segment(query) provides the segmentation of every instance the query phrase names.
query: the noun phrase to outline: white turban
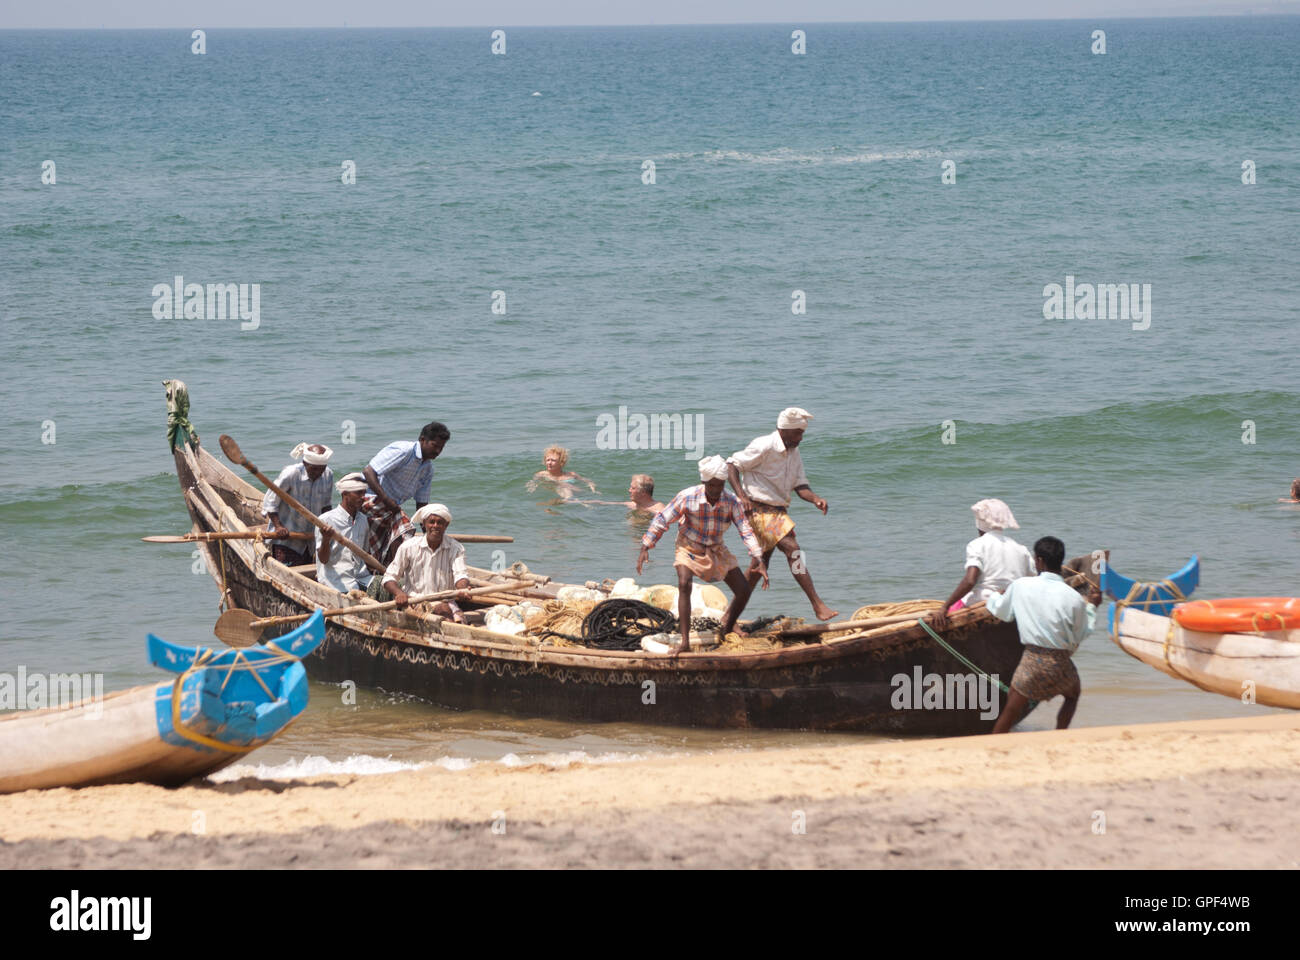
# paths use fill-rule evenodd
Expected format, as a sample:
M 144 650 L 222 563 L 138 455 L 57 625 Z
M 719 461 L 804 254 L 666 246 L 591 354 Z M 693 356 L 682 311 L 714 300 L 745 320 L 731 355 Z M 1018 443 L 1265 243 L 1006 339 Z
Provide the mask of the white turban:
M 363 473 L 355 472 L 346 475 L 341 480 L 336 483 L 336 488 L 340 493 L 353 492 L 365 492 L 370 489 Z
M 310 445 L 304 442 L 295 446 L 291 452 L 291 458 L 300 459 L 305 463 L 311 465 L 326 465 L 334 452 L 327 446 L 316 444 Z M 319 454 L 308 450 L 308 446 L 323 446 L 324 452 Z
M 783 410 L 779 415 L 777 423 L 778 429 L 806 429 L 809 420 L 813 419 L 813 415 L 800 407 L 791 407 Z
M 985 531 L 1007 529 L 1020 529 L 1018 524 L 1006 503 L 999 499 L 984 499 L 974 504 L 971 508 L 975 515 L 977 526 L 980 530 Z
M 434 515 L 442 517 L 450 525 L 452 521 L 452 515 L 448 507 L 440 503 L 430 503 L 418 509 L 412 518 L 412 522 L 418 530 L 423 530 L 423 521 L 428 517 Z
M 706 481 L 713 479 L 726 479 L 728 475 L 727 461 L 719 455 L 713 455 L 698 461 L 698 467 L 701 480 Z

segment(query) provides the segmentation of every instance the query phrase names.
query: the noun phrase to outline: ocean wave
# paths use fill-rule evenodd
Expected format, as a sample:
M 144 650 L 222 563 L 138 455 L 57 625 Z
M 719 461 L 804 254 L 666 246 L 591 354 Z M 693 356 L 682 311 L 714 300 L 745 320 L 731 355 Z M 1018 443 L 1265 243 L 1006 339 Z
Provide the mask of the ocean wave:
M 753 152 L 725 149 L 671 153 L 652 158 L 657 162 L 700 160 L 713 163 L 728 162 L 763 164 L 795 164 L 806 165 L 872 163 L 894 160 L 914 160 L 945 156 L 942 151 L 932 149 L 883 152 L 841 152 L 835 149 L 813 153 L 798 153 L 789 148 L 780 148 L 767 152 Z
M 510 768 L 540 764 L 561 769 L 578 763 L 595 765 L 629 762 L 645 759 L 643 754 L 611 752 L 590 754 L 582 750 L 519 755 L 511 752 L 496 760 L 475 760 L 470 758 L 445 756 L 426 762 L 403 761 L 357 754 L 338 761 L 315 755 L 291 759 L 279 764 L 236 764 L 209 775 L 209 781 L 219 783 L 248 778 L 267 780 L 291 780 L 309 777 L 340 775 L 376 775 L 438 767 L 451 771 L 459 771 L 494 763 Z

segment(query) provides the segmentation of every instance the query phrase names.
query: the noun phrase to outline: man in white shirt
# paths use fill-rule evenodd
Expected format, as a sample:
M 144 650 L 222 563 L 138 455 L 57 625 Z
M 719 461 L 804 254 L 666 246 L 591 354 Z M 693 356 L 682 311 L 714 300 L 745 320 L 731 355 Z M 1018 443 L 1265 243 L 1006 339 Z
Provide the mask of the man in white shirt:
M 465 593 L 470 588 L 464 548 L 458 541 L 444 535 L 452 519 L 450 510 L 442 503 L 427 504 L 415 513 L 413 521 L 425 534 L 411 538 L 402 543 L 385 572 L 383 585 L 392 595 L 401 610 L 409 604 L 411 595 L 422 595 L 454 589 L 461 591 L 456 598 L 462 601 L 469 599 Z M 454 600 L 432 604 L 429 612 L 444 616 L 451 616 L 459 624 L 465 620 Z
M 778 418 L 776 431 L 753 440 L 747 447 L 728 458 L 728 478 L 763 549 L 762 560 L 766 567 L 775 549 L 779 549 L 785 554 L 794 577 L 810 600 L 816 618 L 826 622 L 839 614 L 819 598 L 807 568 L 807 561 L 794 536 L 795 523 L 787 512 L 792 493 L 813 504 L 825 515 L 828 510 L 828 503 L 811 491 L 798 448 L 812 414 L 798 407 L 791 407 L 782 411 Z M 751 591 L 760 578 L 759 565 L 753 562 L 746 574 Z
M 1004 529 L 1020 529 L 1018 524 L 1006 503 L 998 499 L 984 499 L 972 505 L 978 536 L 966 545 L 965 575 L 941 609 L 931 614 L 929 618 L 937 631 L 948 627 L 947 613 L 985 601 L 993 594 L 1003 592 L 1015 579 L 1034 576 L 1035 570 L 1032 556 L 1025 547 L 1004 533 Z
M 368 519 L 361 507 L 369 487 L 363 474 L 352 473 L 344 477 L 337 485 L 341 495 L 341 505 L 321 515 L 320 519 L 326 526 L 326 530 L 316 529 L 317 582 L 344 593 L 366 589 L 374 576 L 362 559 L 354 554 L 351 549 L 336 541 L 334 531 L 362 547 L 368 532 Z
M 1002 621 L 1016 621 L 1023 649 L 1020 662 L 1011 680 L 1007 700 L 992 733 L 1006 733 L 1019 720 L 1029 700 L 1045 701 L 1061 694 L 1065 698 L 1057 717 L 1056 729 L 1066 729 L 1073 717 L 1081 692 L 1079 675 L 1070 658 L 1094 625 L 1097 604 L 1101 602 L 1101 591 L 1094 585 L 1086 601 L 1062 579 L 1061 570 L 1065 554 L 1064 544 L 1058 538 L 1046 536 L 1034 544 L 1034 558 L 1038 576 L 1015 580 L 1002 594 L 993 594 L 986 602 L 987 610 Z
M 332 450 L 325 445 L 300 443 L 291 451 L 291 457 L 299 461 L 284 467 L 276 479 L 275 485 L 298 501 L 314 514 L 319 515 L 329 510 L 332 504 L 333 473 L 327 465 L 332 455 Z M 268 528 L 274 538 L 282 538 L 284 542 L 272 544 L 272 557 L 288 566 L 309 563 L 305 540 L 288 540 L 289 533 L 311 534 L 315 528 L 299 512 L 290 508 L 281 513 L 282 501 L 273 491 L 267 490 L 263 498 L 261 511 L 268 519 Z M 296 544 L 302 544 L 303 549 L 299 550 Z

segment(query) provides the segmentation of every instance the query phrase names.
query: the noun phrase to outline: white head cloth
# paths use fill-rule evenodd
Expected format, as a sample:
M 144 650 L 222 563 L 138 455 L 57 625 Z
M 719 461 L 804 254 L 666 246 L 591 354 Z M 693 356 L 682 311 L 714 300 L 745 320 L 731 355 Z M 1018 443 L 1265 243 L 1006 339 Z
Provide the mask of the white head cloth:
M 1008 529 L 1019 529 L 1019 526 L 1008 506 L 1003 500 L 990 498 L 982 500 L 974 504 L 971 508 L 975 515 L 977 526 L 980 530 L 986 531 Z
M 308 444 L 304 442 L 295 446 L 291 452 L 291 457 L 295 459 L 301 459 L 304 463 L 312 465 L 326 465 L 332 456 L 333 451 L 328 446 L 317 444 Z M 324 452 L 319 454 L 308 449 L 309 446 L 319 446 L 323 447 Z
M 355 492 L 365 492 L 369 490 L 369 486 L 363 473 L 356 472 L 345 475 L 341 480 L 336 483 L 336 488 L 340 493 Z
M 783 410 L 779 415 L 777 423 L 778 429 L 806 429 L 809 421 L 814 418 L 812 414 L 800 407 L 791 407 Z
M 440 516 L 450 525 L 452 521 L 452 515 L 448 507 L 440 503 L 432 503 L 418 509 L 412 518 L 412 522 L 418 530 L 423 530 L 423 521 L 428 517 L 432 515 Z
M 699 460 L 697 464 L 701 480 L 706 481 L 713 479 L 726 479 L 728 475 L 727 461 L 720 456 L 714 455 Z

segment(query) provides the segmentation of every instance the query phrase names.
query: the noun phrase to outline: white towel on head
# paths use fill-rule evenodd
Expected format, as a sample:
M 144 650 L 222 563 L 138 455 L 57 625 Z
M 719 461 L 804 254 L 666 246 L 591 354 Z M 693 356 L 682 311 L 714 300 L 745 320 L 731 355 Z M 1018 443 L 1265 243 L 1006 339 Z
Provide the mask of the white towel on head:
M 448 507 L 440 503 L 431 503 L 426 505 L 418 510 L 412 518 L 412 522 L 418 529 L 423 530 L 423 520 L 432 515 L 440 516 L 450 525 L 452 521 L 452 515 Z
M 699 460 L 697 464 L 701 480 L 706 481 L 713 479 L 726 479 L 728 475 L 727 462 L 722 456 L 714 455 Z
M 340 493 L 353 492 L 365 492 L 369 490 L 369 486 L 363 473 L 350 473 L 336 483 L 336 488 Z
M 790 407 L 783 410 L 779 415 L 777 423 L 778 429 L 806 429 L 809 421 L 814 418 L 812 414 L 800 407 Z
M 994 498 L 981 500 L 970 507 L 975 515 L 977 526 L 980 530 L 985 531 L 1020 528 L 1008 506 L 1004 501 Z
M 332 449 L 322 444 L 309 444 L 302 442 L 295 446 L 291 452 L 291 457 L 295 459 L 301 459 L 304 463 L 312 465 L 323 465 L 328 463 L 333 453 Z M 319 454 L 308 449 L 309 446 L 321 446 L 325 452 Z

